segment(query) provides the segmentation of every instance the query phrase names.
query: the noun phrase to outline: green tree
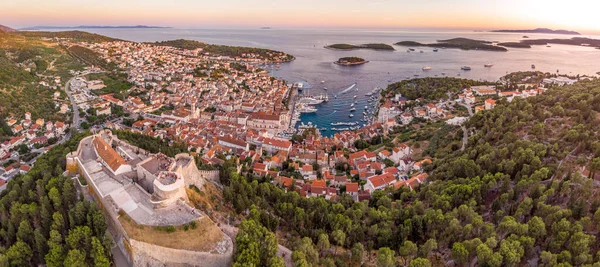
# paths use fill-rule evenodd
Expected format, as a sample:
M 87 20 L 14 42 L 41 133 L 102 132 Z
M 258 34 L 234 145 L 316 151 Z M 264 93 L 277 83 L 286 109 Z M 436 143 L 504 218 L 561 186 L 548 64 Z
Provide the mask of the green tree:
M 410 263 L 411 259 L 417 254 L 418 250 L 418 249 L 417 245 L 412 242 L 408 240 L 403 243 L 399 250 L 399 255 L 404 258 L 405 264 Z
M 463 266 L 467 264 L 469 256 L 469 252 L 468 251 L 463 244 L 459 242 L 455 242 L 452 247 L 452 257 L 458 265 L 463 265 Z
M 235 266 L 246 266 L 250 265 L 259 266 L 266 266 L 274 256 L 275 258 L 278 249 L 276 236 L 259 223 L 253 220 L 244 220 L 240 225 L 236 240 L 237 248 L 234 256 L 234 260 L 237 265 Z
M 6 252 L 6 256 L 11 266 L 29 266 L 33 256 L 33 252 L 29 246 L 25 242 L 18 240 L 11 246 L 10 246 Z
M 419 252 L 420 257 L 422 257 L 427 258 L 430 254 L 430 253 L 438 248 L 438 245 L 436 240 L 432 238 L 430 238 L 420 247 Z
M 377 260 L 377 267 L 394 267 L 396 262 L 395 257 L 395 252 L 389 248 L 385 247 L 378 249 Z
M 352 253 L 352 261 L 356 263 L 362 263 L 362 262 L 364 255 L 365 250 L 363 245 L 361 245 L 363 244 L 358 242 L 354 244 L 351 251 Z
M 92 245 L 91 258 L 93 259 L 94 265 L 94 266 L 99 267 L 110 267 L 110 262 L 108 258 L 106 257 L 104 247 L 98 238 L 94 237 L 92 237 Z
M 411 267 L 431 267 L 432 265 L 430 261 L 428 259 L 424 258 L 417 258 L 413 260 L 412 260 L 409 265 Z
M 68 252 L 68 253 L 65 259 L 64 264 L 65 267 L 73 267 L 78 266 L 85 267 L 89 265 L 86 262 L 86 253 L 78 249 L 73 249 Z
M 319 235 L 317 245 L 321 254 L 323 253 L 330 248 L 329 236 L 327 234 L 323 233 Z
M 345 242 L 346 238 L 346 234 L 342 231 L 338 229 L 338 230 L 333 231 L 332 234 L 333 239 L 338 246 L 343 246 Z M 337 246 L 334 251 L 334 255 L 337 254 Z
M 499 253 L 503 256 L 505 264 L 508 266 L 516 266 L 520 262 L 522 257 L 523 257 L 525 252 L 522 246 L 519 241 L 515 240 L 508 240 L 506 239 L 501 241 Z

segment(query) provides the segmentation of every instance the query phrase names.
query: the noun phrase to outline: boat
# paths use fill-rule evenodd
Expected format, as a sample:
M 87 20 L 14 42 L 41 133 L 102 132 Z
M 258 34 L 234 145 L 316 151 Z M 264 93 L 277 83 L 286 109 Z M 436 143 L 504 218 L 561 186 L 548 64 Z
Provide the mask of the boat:
M 368 110 L 370 108 L 367 106 L 365 106 L 365 109 Z
M 353 126 L 357 124 L 358 123 L 352 122 L 337 122 L 335 123 L 331 123 L 331 126 Z
M 407 50 L 407 52 L 412 52 L 409 50 L 411 49 Z
M 490 68 L 494 66 L 493 64 L 489 63 L 487 64 L 485 64 L 484 67 Z
M 355 106 L 355 104 L 353 102 L 350 106 L 351 108 Z
M 461 70 L 468 71 L 472 70 L 470 69 L 472 68 L 468 66 L 465 66 L 461 67 Z
M 417 74 L 412 75 L 415 77 L 419 77 L 419 75 Z
M 363 116 L 367 116 L 367 113 L 365 112 L 363 112 Z
M 304 124 L 302 121 L 301 124 L 297 127 L 300 129 L 307 129 L 312 128 L 315 126 L 311 123 L 313 122 L 308 122 L 308 124 Z
M 531 66 L 532 69 L 535 69 L 536 67 L 533 63 Z
M 444 72 L 442 72 L 441 75 L 446 75 L 446 73 Z
M 420 53 L 424 53 L 425 52 L 421 50 Z
M 552 47 L 550 45 L 546 45 L 546 47 Z
M 409 48 L 409 51 L 415 51 L 415 49 L 411 48 Z
M 321 82 L 322 84 L 326 82 L 324 81 L 323 79 Z
M 299 91 L 297 92 L 301 92 L 303 90 L 304 86 L 305 85 L 301 82 L 296 82 L 295 84 L 294 82 L 293 88 L 295 88 Z
M 323 131 L 327 131 L 327 128 L 321 128 L 318 130 Z
M 325 97 L 321 97 L 304 96 L 300 98 L 298 102 L 300 104 L 313 105 L 317 105 L 322 103 L 325 102 Z
M 433 48 L 433 52 L 438 52 L 438 49 L 436 47 L 434 50 Z
M 357 97 L 357 95 L 354 95 L 353 98 L 356 99 Z
M 351 118 L 355 116 L 353 114 L 349 114 L 350 119 Z
M 350 112 L 352 112 L 356 111 L 356 107 L 355 109 L 354 107 L 350 109 Z
M 432 69 L 432 67 L 428 66 L 426 66 L 422 68 L 423 71 L 427 71 Z
M 326 87 L 323 88 L 325 91 L 329 89 Z
M 311 106 L 307 105 L 301 105 L 301 104 L 297 106 L 297 111 L 300 113 L 314 113 L 318 111 L 317 109 Z

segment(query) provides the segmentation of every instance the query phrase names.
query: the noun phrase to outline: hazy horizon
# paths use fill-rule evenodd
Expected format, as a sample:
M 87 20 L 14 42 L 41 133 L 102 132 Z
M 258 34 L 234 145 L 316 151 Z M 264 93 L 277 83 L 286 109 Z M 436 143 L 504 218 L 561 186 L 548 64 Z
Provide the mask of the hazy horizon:
M 93 0 L 83 3 L 74 0 L 54 1 L 31 0 L 26 2 L 16 1 L 4 1 L 0 4 L 1 24 L 15 28 L 22 28 L 35 26 L 124 25 L 140 25 L 167 26 L 177 28 L 249 28 L 265 26 L 284 28 L 337 28 L 398 29 L 453 29 L 478 30 L 547 28 L 579 31 L 583 33 L 600 32 L 600 20 L 595 19 L 595 11 L 600 4 L 583 0 L 571 0 L 567 6 L 560 0 L 491 0 L 487 1 L 469 0 L 455 0 L 451 1 L 433 0 L 411 1 L 375 0 L 322 0 L 290 1 L 257 0 L 251 1 L 237 0 L 207 1 L 177 0 L 168 2 L 157 0 L 140 1 Z

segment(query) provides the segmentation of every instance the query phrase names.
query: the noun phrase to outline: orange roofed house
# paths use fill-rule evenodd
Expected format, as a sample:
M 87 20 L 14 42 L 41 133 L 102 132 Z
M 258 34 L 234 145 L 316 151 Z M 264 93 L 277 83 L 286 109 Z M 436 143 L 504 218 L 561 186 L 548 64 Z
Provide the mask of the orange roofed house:
M 94 150 L 102 163 L 114 176 L 133 171 L 131 167 L 103 138 L 98 136 L 94 136 L 92 141 L 94 148 Z

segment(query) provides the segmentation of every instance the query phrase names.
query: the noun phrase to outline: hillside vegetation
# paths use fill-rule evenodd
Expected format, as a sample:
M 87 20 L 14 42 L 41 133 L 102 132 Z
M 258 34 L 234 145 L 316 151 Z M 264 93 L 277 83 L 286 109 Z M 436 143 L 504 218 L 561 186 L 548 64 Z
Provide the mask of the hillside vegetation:
M 160 46 L 170 46 L 182 49 L 192 50 L 197 49 L 202 49 L 202 53 L 208 53 L 217 56 L 240 57 L 244 54 L 248 54 L 250 53 L 259 55 L 264 58 L 268 60 L 273 60 L 275 55 L 285 55 L 286 59 L 289 61 L 296 59 L 292 55 L 286 54 L 282 52 L 266 49 L 246 47 L 229 46 L 208 44 L 202 42 L 182 39 L 166 41 L 152 43 Z
M 455 48 L 465 50 L 474 50 L 497 51 L 504 52 L 509 50 L 503 47 L 493 45 L 492 42 L 487 41 L 470 39 L 466 38 L 455 38 L 451 39 L 443 40 L 438 40 L 437 43 L 425 44 L 413 41 L 401 41 L 394 44 L 400 46 L 434 47 L 451 48 Z
M 43 118 L 47 120 L 58 120 L 65 121 L 65 116 L 57 113 L 57 109 L 52 98 L 53 93 L 60 89 L 66 80 L 71 77 L 70 70 L 81 70 L 84 66 L 81 62 L 74 58 L 62 47 L 37 37 L 25 37 L 19 33 L 6 34 L 5 38 L 0 38 L 0 119 L 8 117 L 22 118 L 25 112 L 31 112 L 33 118 Z M 56 83 L 56 77 L 60 77 L 60 81 Z M 46 85 L 39 84 L 44 81 Z
M 261 208 L 253 218 L 270 231 L 284 232 L 286 237 L 283 241 L 294 249 L 293 259 L 298 263 L 316 265 L 331 262 L 359 267 L 363 253 L 378 249 L 377 264 L 409 264 L 416 266 L 442 266 L 451 261 L 462 267 L 471 263 L 481 266 L 520 266 L 530 264 L 541 266 L 580 266 L 600 261 L 597 238 L 600 228 L 600 198 L 597 181 L 582 176 L 584 167 L 592 176 L 600 174 L 600 132 L 597 127 L 600 123 L 600 80 L 580 82 L 571 86 L 552 88 L 541 96 L 515 100 L 511 102 L 500 101 L 495 109 L 478 113 L 466 125 L 473 134 L 465 151 L 455 150 L 425 168 L 431 175 L 429 181 L 415 192 L 408 189 L 376 191 L 369 202 L 356 203 L 344 194 L 335 201 L 327 201 L 321 198 L 304 198 L 294 192 L 288 192 L 250 176 L 242 178 L 234 172 L 230 176 L 229 185 L 224 190 L 224 196 L 239 213 L 254 206 Z M 237 262 L 244 262 L 245 258 L 238 255 Z M 342 253 L 335 246 L 347 249 Z
M 50 266 L 95 266 L 110 267 L 110 249 L 112 245 L 111 239 L 106 236 L 106 221 L 101 211 L 94 203 L 78 197 L 73 180 L 67 178 L 62 175 L 65 164 L 65 157 L 68 152 L 76 150 L 78 143 L 87 134 L 79 134 L 64 144 L 57 146 L 39 158 L 35 166 L 26 175 L 18 176 L 10 181 L 5 191 L 0 194 L 0 243 L 2 247 L 0 254 L 0 266 L 37 266 L 43 264 Z

